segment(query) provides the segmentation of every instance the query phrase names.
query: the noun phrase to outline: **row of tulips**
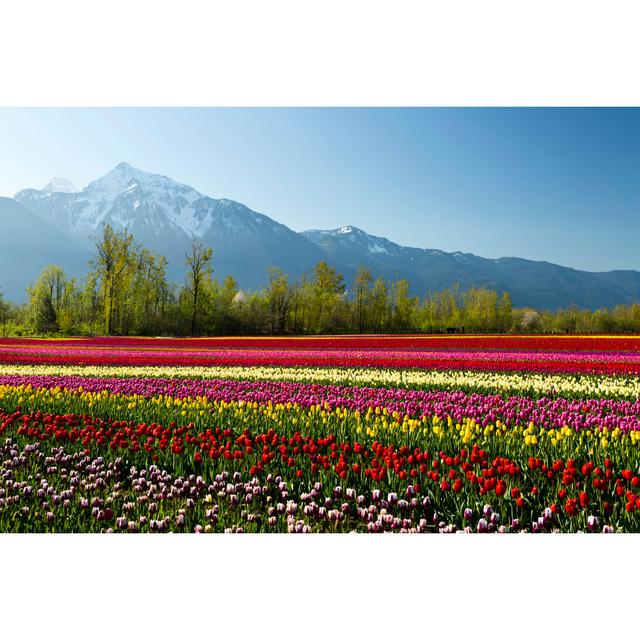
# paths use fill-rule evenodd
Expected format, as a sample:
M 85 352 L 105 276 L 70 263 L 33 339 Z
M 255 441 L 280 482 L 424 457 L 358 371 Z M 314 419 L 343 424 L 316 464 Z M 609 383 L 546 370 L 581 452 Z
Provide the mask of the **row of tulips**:
M 162 338 L 134 337 L 102 337 L 57 339 L 15 338 L 0 337 L 0 346 L 27 346 L 42 347 L 48 345 L 77 346 L 104 348 L 138 349 L 163 348 L 180 350 L 197 348 L 206 349 L 233 348 L 237 349 L 264 348 L 292 350 L 301 349 L 369 350 L 482 349 L 520 349 L 536 351 L 610 351 L 614 352 L 629 351 L 640 352 L 640 335 L 565 335 L 559 336 L 537 335 L 347 335 L 343 336 L 268 337 Z
M 620 449 L 605 457 L 578 450 L 576 457 L 555 457 L 548 451 L 529 456 L 521 449 L 517 458 L 500 454 L 500 439 L 492 439 L 485 448 L 476 444 L 466 447 L 425 439 L 423 446 L 345 436 L 328 431 L 302 434 L 288 426 L 280 429 L 233 428 L 216 419 L 206 431 L 189 424 L 149 424 L 71 414 L 16 411 L 0 413 L 3 445 L 0 449 L 0 531 L 256 531 L 309 532 L 313 531 L 500 532 L 523 531 L 640 531 L 640 479 L 636 469 L 628 467 Z
M 458 391 L 427 391 L 378 387 L 348 387 L 269 381 L 176 379 L 166 378 L 107 378 L 64 376 L 16 376 L 0 376 L 0 401 L 5 406 L 23 406 L 63 412 L 67 410 L 82 412 L 91 408 L 107 415 L 171 421 L 177 412 L 196 421 L 214 411 L 223 411 L 225 407 L 238 407 L 244 411 L 283 410 L 288 414 L 281 419 L 308 422 L 310 415 L 334 416 L 358 429 L 400 428 L 405 431 L 418 431 L 427 427 L 439 428 L 442 423 L 481 435 L 494 431 L 514 435 L 526 431 L 528 436 L 536 436 L 543 431 L 557 438 L 586 435 L 602 439 L 625 437 L 635 443 L 640 437 L 640 400 L 580 399 L 469 394 Z
M 309 349 L 242 349 L 238 348 L 216 349 L 177 349 L 89 347 L 75 343 L 64 346 L 53 346 L 46 341 L 39 345 L 16 345 L 0 346 L 0 364 L 60 364 L 98 366 L 253 366 L 363 367 L 450 370 L 506 371 L 528 371 L 542 373 L 640 375 L 640 352 L 590 352 L 580 351 L 568 352 L 508 350 L 392 350 L 363 349 L 359 350 Z
M 0 377 L 19 376 L 25 379 L 32 377 L 52 376 L 59 380 L 62 376 L 109 378 L 115 377 L 136 378 L 182 378 L 232 380 L 296 382 L 310 384 L 418 389 L 425 390 L 462 391 L 469 393 L 485 393 L 505 395 L 521 394 L 534 397 L 553 396 L 572 398 L 604 398 L 637 400 L 640 396 L 640 376 L 606 376 L 535 374 L 524 372 L 512 373 L 473 371 L 449 371 L 405 369 L 252 366 L 240 367 L 168 367 L 128 366 L 13 365 L 0 365 Z

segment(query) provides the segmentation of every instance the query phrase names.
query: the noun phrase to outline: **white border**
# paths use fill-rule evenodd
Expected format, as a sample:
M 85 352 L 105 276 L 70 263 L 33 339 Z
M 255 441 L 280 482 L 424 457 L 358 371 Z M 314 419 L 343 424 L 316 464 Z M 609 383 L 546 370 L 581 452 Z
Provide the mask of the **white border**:
M 533 2 L 458 0 L 439 2 L 420 0 L 326 0 L 319 2 L 296 0 L 181 0 L 111 0 L 107 2 L 80 0 L 24 0 L 3 3 L 0 9 L 0 61 L 2 65 L 0 104 L 65 106 L 274 105 L 445 105 L 637 105 L 640 101 L 640 84 L 637 79 L 639 4 L 633 0 L 539 0 Z
M 3 562 L 0 596 L 3 614 L 3 631 L 14 630 L 21 637 L 58 637 L 59 632 L 70 638 L 191 638 L 201 634 L 220 638 L 346 637 L 460 637 L 501 636 L 529 638 L 554 637 L 564 629 L 574 637 L 624 637 L 634 616 L 638 535 L 331 535 L 104 535 L 13 535 L 0 538 Z
M 637 81 L 639 5 L 635 1 L 541 0 L 534 2 L 458 0 L 447 2 L 328 0 L 322 2 L 246 0 L 232 2 L 115 0 L 109 2 L 20 0 L 0 7 L 0 104 L 10 106 L 235 105 L 639 105 L 640 85 Z M 568 631 L 572 636 L 621 637 L 633 620 L 638 536 L 429 536 L 219 537 L 0 536 L 2 567 L 0 599 L 6 637 L 192 637 L 197 633 L 221 637 L 388 637 L 392 636 L 465 637 L 488 634 L 535 637 Z

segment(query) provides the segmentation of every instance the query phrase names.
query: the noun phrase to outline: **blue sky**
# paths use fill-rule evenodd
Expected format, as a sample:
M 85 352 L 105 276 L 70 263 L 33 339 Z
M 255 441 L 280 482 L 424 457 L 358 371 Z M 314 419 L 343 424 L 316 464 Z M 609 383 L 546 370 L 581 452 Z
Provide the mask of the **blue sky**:
M 587 270 L 640 269 L 640 109 L 523 108 L 389 109 L 181 109 L 6 109 L 0 109 L 0 195 L 12 196 L 20 188 L 44 186 L 53 175 L 68 177 L 79 189 L 123 161 L 144 170 L 160 173 L 186 183 L 211 196 L 232 198 L 297 230 L 336 227 L 351 224 L 405 245 L 470 252 L 487 257 L 515 256 L 548 261 Z

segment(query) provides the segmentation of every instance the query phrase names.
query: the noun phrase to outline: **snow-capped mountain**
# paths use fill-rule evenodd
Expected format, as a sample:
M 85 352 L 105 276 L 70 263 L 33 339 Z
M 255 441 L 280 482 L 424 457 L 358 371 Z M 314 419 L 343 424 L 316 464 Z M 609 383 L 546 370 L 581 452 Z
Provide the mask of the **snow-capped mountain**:
M 331 263 L 343 274 L 348 288 L 359 265 L 367 266 L 374 277 L 380 276 L 387 280 L 407 279 L 414 294 L 419 296 L 459 284 L 462 290 L 472 286 L 484 286 L 511 293 L 515 305 L 552 308 L 573 304 L 591 308 L 634 302 L 640 300 L 640 273 L 635 271 L 588 273 L 548 263 L 511 258 L 487 259 L 471 254 L 401 246 L 383 237 L 373 236 L 352 225 L 330 230 L 313 230 L 299 233 L 233 200 L 213 198 L 168 177 L 139 170 L 122 162 L 110 172 L 79 190 L 65 178 L 55 178 L 43 189 L 26 189 L 0 203 L 5 215 L 0 221 L 0 253 L 15 256 L 8 262 L 0 260 L 0 286 L 15 292 L 36 279 L 41 268 L 54 261 L 76 274 L 79 255 L 90 256 L 103 224 L 109 223 L 117 230 L 127 229 L 138 242 L 169 259 L 169 278 L 182 281 L 185 273 L 185 256 L 194 237 L 213 249 L 214 272 L 219 278 L 231 273 L 242 288 L 256 289 L 267 283 L 269 267 L 279 267 L 293 279 L 310 271 L 321 259 Z M 9 219 L 17 216 L 21 221 L 16 228 Z M 21 269 L 10 268 L 19 262 Z
M 43 190 L 25 189 L 16 194 L 15 199 L 55 226 L 68 233 L 80 241 L 89 244 L 102 225 L 108 223 L 118 230 L 126 228 L 135 235 L 150 233 L 157 235 L 168 229 L 174 232 L 203 236 L 202 230 L 193 214 L 193 204 L 205 197 L 194 189 L 165 177 L 138 170 L 125 163 L 121 163 L 106 175 L 90 183 L 80 191 L 74 188 L 56 188 L 71 185 L 56 178 Z
M 118 231 L 127 229 L 137 241 L 168 258 L 170 275 L 182 278 L 185 256 L 193 237 L 214 248 L 214 269 L 221 274 L 232 273 L 244 287 L 255 287 L 265 282 L 268 267 L 278 266 L 295 276 L 308 269 L 325 256 L 315 245 L 283 225 L 232 200 L 211 198 L 186 185 L 165 176 L 149 173 L 122 163 L 78 192 L 67 180 L 55 179 L 43 190 L 26 189 L 16 193 L 15 200 L 88 248 L 92 247 L 104 224 L 109 224 Z

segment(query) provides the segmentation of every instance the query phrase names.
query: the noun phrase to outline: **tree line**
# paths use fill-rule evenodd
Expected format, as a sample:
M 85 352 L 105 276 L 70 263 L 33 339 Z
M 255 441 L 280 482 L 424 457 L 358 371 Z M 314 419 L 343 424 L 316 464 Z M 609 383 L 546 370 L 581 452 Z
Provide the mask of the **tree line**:
M 0 333 L 8 335 L 276 335 L 394 333 L 508 333 L 512 332 L 547 333 L 640 332 L 640 303 L 593 311 L 572 307 L 552 312 L 513 307 L 510 295 L 483 288 L 471 288 L 463 291 L 456 285 L 443 291 L 431 292 L 422 299 L 411 295 L 408 280 L 388 281 L 375 277 L 364 265 L 357 270 L 351 291 L 347 291 L 343 276 L 325 262 L 318 263 L 310 274 L 293 281 L 278 268 L 269 269 L 268 283 L 261 291 L 243 292 L 230 274 L 221 281 L 214 275 L 212 249 L 194 240 L 185 260 L 186 276 L 183 283 L 170 283 L 167 278 L 167 260 L 138 244 L 127 231 L 118 232 L 106 224 L 97 240 L 89 272 L 79 280 L 67 277 L 62 268 L 56 265 L 46 266 L 35 283 L 27 289 L 28 302 L 18 305 L 5 300 L 0 291 Z

